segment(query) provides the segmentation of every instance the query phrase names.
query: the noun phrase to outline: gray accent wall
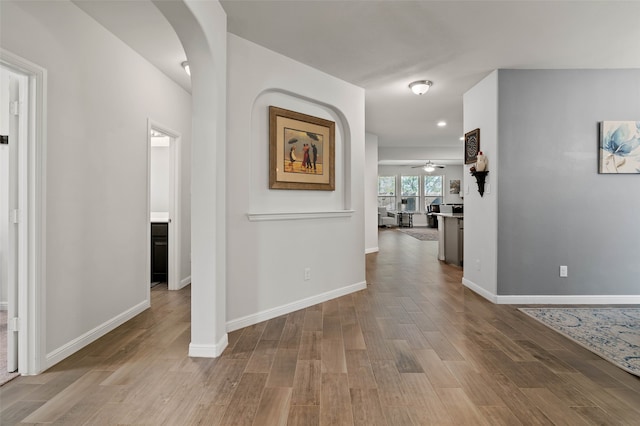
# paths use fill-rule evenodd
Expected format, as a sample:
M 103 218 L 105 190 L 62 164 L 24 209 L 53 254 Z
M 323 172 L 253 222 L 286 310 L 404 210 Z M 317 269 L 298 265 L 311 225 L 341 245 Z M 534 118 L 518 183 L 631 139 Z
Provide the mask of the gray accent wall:
M 640 69 L 628 70 L 499 70 L 499 102 L 498 165 L 500 172 L 498 180 L 498 295 L 640 295 L 640 175 L 598 175 L 599 122 L 609 120 L 640 120 Z M 559 265 L 568 265 L 568 278 L 559 278 Z

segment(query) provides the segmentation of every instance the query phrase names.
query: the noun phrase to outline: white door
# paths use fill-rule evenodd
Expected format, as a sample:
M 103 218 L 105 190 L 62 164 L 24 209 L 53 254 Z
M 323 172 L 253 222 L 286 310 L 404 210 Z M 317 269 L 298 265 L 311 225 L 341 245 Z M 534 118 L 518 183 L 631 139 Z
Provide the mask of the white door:
M 1 209 L 0 220 L 1 224 L 0 235 L 0 268 L 2 293 L 2 301 L 6 303 L 7 309 L 7 371 L 12 372 L 18 370 L 18 263 L 19 259 L 18 230 L 18 224 L 20 217 L 18 206 L 18 157 L 20 140 L 20 112 L 23 106 L 19 100 L 24 99 L 25 93 L 19 93 L 27 90 L 25 77 L 14 73 L 4 67 L 0 67 L 0 77 L 2 106 L 0 110 L 0 134 L 7 137 L 0 146 L 2 183 L 0 187 Z

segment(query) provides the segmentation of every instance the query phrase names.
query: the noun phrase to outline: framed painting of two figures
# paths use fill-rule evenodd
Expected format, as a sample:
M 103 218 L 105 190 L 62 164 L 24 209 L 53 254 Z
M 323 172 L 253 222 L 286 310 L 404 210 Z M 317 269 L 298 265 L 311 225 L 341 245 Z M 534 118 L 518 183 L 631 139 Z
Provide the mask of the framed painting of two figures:
M 270 105 L 269 110 L 269 136 L 270 146 L 269 189 L 275 189 L 321 190 L 330 191 L 335 190 L 335 122 Z

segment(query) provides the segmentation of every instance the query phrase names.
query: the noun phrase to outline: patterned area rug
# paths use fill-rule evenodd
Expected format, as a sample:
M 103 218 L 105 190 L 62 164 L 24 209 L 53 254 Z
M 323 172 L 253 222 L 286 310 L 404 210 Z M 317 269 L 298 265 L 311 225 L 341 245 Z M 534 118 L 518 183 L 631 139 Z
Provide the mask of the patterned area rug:
M 415 227 L 411 228 L 394 228 L 398 231 L 402 232 L 415 238 L 422 241 L 438 241 L 438 232 L 437 228 L 421 227 Z
M 520 310 L 545 325 L 564 335 L 582 346 L 630 373 L 640 377 L 640 308 L 520 308 Z

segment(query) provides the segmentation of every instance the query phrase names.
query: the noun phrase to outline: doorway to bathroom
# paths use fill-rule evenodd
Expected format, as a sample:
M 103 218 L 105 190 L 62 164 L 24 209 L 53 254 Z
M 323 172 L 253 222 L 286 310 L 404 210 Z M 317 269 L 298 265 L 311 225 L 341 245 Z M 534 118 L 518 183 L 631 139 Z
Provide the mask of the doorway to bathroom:
M 148 230 L 149 240 L 149 289 L 155 287 L 176 290 L 180 288 L 179 262 L 180 256 L 180 219 L 179 215 L 180 163 L 180 135 L 155 122 L 149 120 L 148 127 L 149 167 L 148 177 L 149 181 L 148 201 L 149 211 L 149 225 Z

